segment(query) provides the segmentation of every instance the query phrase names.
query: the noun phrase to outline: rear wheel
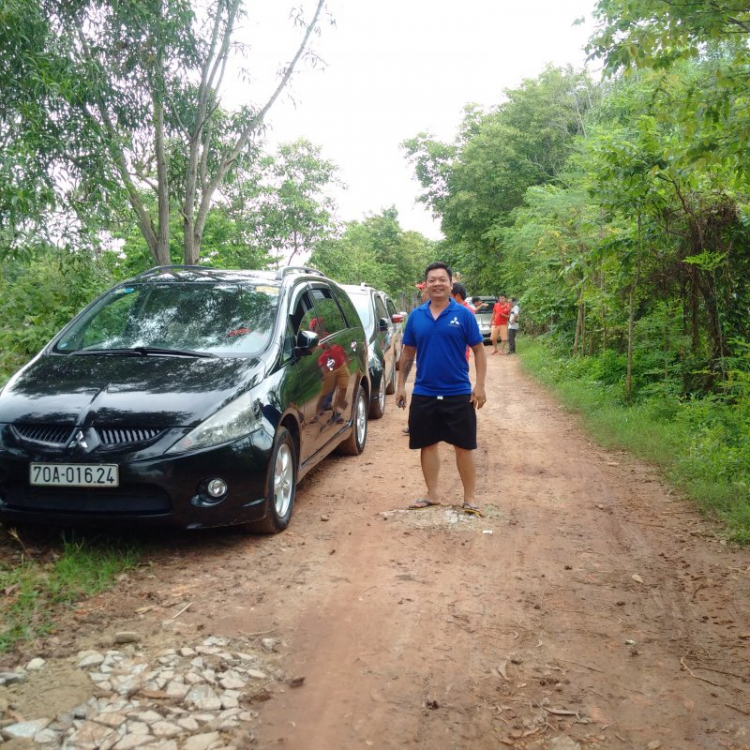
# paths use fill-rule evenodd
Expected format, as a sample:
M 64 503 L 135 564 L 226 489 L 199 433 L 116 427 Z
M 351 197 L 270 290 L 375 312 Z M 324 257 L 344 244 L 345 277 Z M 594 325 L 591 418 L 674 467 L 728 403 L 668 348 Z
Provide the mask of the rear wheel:
M 386 382 L 385 373 L 383 372 L 381 376 L 377 394 L 377 400 L 370 403 L 369 412 L 369 418 L 374 419 L 382 418 L 384 414 L 386 406 Z
M 339 447 L 340 452 L 349 455 L 358 455 L 362 453 L 366 444 L 368 419 L 367 396 L 364 388 L 361 384 L 358 389 L 353 408 L 353 426 L 352 433 Z
M 266 491 L 266 515 L 264 519 L 246 524 L 247 530 L 253 533 L 268 534 L 274 534 L 286 529 L 290 521 L 296 495 L 297 463 L 295 446 L 291 435 L 286 428 L 281 427 L 277 430 L 274 440 L 268 471 Z

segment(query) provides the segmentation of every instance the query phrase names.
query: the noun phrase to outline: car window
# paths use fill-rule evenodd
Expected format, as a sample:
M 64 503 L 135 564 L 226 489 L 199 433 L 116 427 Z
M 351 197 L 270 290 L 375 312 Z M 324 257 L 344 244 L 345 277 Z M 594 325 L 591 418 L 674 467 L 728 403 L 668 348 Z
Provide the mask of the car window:
M 388 320 L 389 316 L 382 298 L 378 295 L 375 296 L 376 315 L 377 319 L 386 318 Z
M 389 317 L 398 314 L 395 305 L 390 297 L 386 297 L 385 301 L 386 307 L 388 311 Z
M 358 293 L 354 292 L 349 295 L 363 326 L 366 331 L 370 331 L 374 325 L 374 321 L 372 303 L 369 293 Z
M 236 284 L 174 283 L 141 284 L 119 287 L 105 297 L 63 335 L 56 348 L 59 352 L 90 351 L 105 351 L 143 347 L 189 350 L 224 355 L 254 356 L 268 345 L 277 314 L 278 288 L 274 286 L 259 286 Z
M 358 305 L 356 305 L 357 298 L 354 294 L 350 296 L 347 292 L 337 287 L 333 287 L 332 290 L 334 296 L 343 311 L 349 328 L 356 327 L 364 323 L 364 319 Z
M 321 339 L 338 332 L 346 327 L 342 312 L 332 295 L 330 288 L 326 287 L 316 287 L 311 290 L 311 295 L 314 301 L 316 313 L 316 317 L 310 323 L 310 329 L 318 333 Z

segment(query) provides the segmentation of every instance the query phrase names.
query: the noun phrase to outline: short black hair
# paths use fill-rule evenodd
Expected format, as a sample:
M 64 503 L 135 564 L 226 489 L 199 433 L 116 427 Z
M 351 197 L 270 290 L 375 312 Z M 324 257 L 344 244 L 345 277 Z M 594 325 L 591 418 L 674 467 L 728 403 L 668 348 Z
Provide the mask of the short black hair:
M 479 296 L 475 296 L 471 298 L 471 301 L 475 303 L 477 302 L 481 302 L 482 301 L 480 297 Z
M 424 278 L 426 279 L 430 271 L 440 269 L 446 270 L 449 277 L 452 281 L 453 274 L 451 268 L 443 262 L 437 261 L 436 262 L 430 263 L 425 270 Z
M 458 282 L 454 282 L 452 288 L 452 295 L 459 295 L 464 301 L 467 297 L 467 292 L 465 287 L 462 283 Z

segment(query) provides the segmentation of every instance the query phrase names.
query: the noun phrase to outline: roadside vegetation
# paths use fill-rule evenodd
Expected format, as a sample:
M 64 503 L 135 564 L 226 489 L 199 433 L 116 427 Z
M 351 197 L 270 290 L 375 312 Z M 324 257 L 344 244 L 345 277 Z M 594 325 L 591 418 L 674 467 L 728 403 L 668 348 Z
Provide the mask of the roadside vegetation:
M 54 632 L 62 610 L 71 608 L 76 604 L 107 589 L 124 573 L 137 567 L 142 559 L 143 550 L 140 545 L 114 537 L 68 538 L 62 535 L 58 544 L 45 543 L 42 550 L 24 540 L 25 535 L 11 528 L 4 531 L 3 553 L 0 562 L 0 654 L 11 650 L 20 644 Z M 15 555 L 6 554 L 15 547 Z
M 621 369 L 610 360 L 595 357 L 573 358 L 550 341 L 539 338 L 532 342 L 525 340 L 519 349 L 523 367 L 552 390 L 565 406 L 581 415 L 588 431 L 602 446 L 627 450 L 649 463 L 657 465 L 668 480 L 696 502 L 702 510 L 725 526 L 727 538 L 742 543 L 750 543 L 750 456 L 748 434 L 750 419 L 750 401 L 730 404 L 720 398 L 684 400 L 670 393 L 646 393 L 635 402 L 627 403 Z

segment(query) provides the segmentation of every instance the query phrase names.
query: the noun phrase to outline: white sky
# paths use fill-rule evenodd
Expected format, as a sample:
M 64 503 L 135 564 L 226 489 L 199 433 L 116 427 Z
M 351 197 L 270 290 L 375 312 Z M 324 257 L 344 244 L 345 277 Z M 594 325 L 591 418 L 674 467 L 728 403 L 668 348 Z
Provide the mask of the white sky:
M 270 145 L 303 137 L 322 147 L 322 156 L 336 164 L 348 190 L 335 193 L 341 220 L 359 220 L 395 204 L 402 228 L 419 231 L 435 240 L 441 236 L 438 223 L 415 200 L 420 188 L 399 144 L 425 130 L 443 141 L 452 141 L 461 122 L 464 104 L 475 102 L 487 107 L 501 103 L 503 89 L 518 87 L 524 79 L 537 77 L 548 63 L 583 68 L 585 59 L 583 48 L 592 30 L 591 14 L 596 0 L 359 0 L 327 0 L 336 26 L 324 23 L 321 36 L 314 38 L 313 47 L 326 64 L 313 70 L 303 63 L 289 88 L 268 115 Z M 250 15 L 243 24 L 242 36 L 253 46 L 247 61 L 255 78 L 251 84 L 233 86 L 224 106 L 232 107 L 245 97 L 257 104 L 271 88 L 273 73 L 292 56 L 300 35 L 288 19 L 290 5 L 284 0 L 258 0 L 247 5 Z M 575 18 L 586 17 L 584 26 L 572 26 Z M 310 18 L 313 1 L 303 0 Z

